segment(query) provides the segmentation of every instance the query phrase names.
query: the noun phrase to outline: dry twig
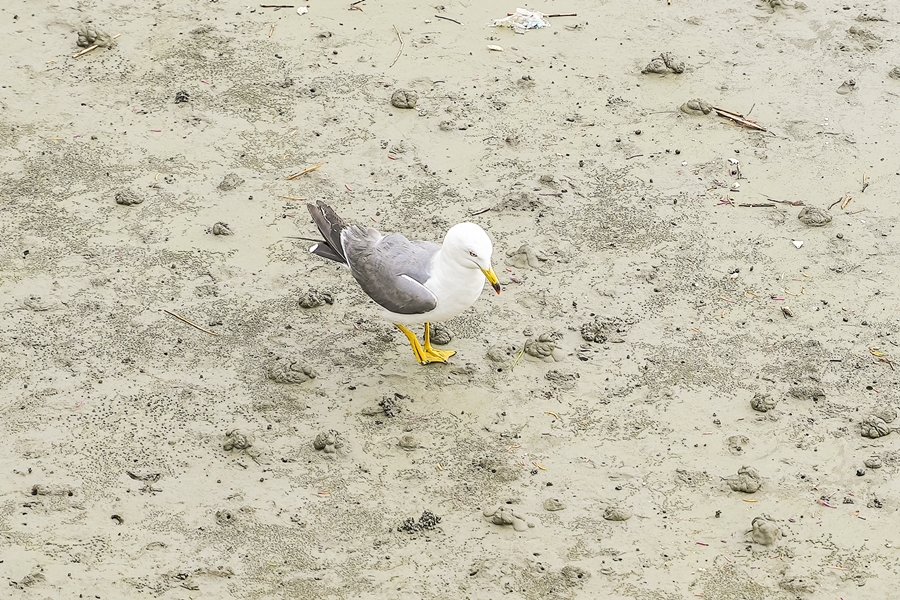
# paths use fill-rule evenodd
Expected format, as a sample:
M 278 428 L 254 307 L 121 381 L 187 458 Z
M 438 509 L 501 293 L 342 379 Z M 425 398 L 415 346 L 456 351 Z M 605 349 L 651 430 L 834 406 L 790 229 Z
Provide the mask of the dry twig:
M 78 58 L 100 47 L 97 43 L 90 46 L 72 56 L 72 58 Z M 112 36 L 112 39 L 117 39 L 123 34 L 119 33 Z
M 761 195 L 766 196 L 769 201 L 792 206 L 805 206 L 804 201 L 801 200 L 791 201 L 774 199 L 764 194 Z
M 445 20 L 453 22 L 459 25 L 463 25 L 462 24 L 461 22 L 451 18 L 439 15 L 434 15 L 435 17 L 436 18 Z
M 519 353 L 514 362 L 510 368 L 511 372 L 516 366 L 519 362 L 523 356 L 525 352 L 525 348 L 523 346 L 523 348 Z
M 397 29 L 395 25 L 393 27 L 395 31 L 400 42 L 400 47 L 396 56 L 390 66 L 391 67 L 396 63 L 400 56 L 404 47 L 404 42 L 402 37 L 398 29 Z
M 323 166 L 325 163 L 323 162 L 307 168 L 299 172 L 293 174 L 286 177 L 286 180 L 293 180 L 298 178 L 303 175 L 316 170 Z
M 197 325 L 185 318 L 175 313 L 165 309 L 161 309 L 166 313 L 201 331 L 213 336 L 217 336 L 218 335 L 214 332 L 206 329 Z
M 94 44 L 90 46 L 72 56 L 72 58 L 78 58 L 98 48 L 100 46 L 96 44 Z
M 742 115 L 716 107 L 712 107 L 715 112 L 720 116 L 730 119 L 746 127 L 760 131 L 767 132 L 768 130 L 755 122 L 746 118 Z
M 840 202 L 844 201 L 847 196 L 849 196 L 849 192 L 848 194 L 846 194 L 836 201 L 829 205 L 828 209 L 830 210 L 832 208 L 836 205 L 842 203 Z

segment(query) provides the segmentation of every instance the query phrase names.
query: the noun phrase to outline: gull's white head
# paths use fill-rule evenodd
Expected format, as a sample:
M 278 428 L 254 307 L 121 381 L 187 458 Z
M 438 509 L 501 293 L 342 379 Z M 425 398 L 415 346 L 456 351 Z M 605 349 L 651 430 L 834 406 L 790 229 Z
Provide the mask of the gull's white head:
M 497 293 L 500 294 L 500 287 L 491 265 L 491 260 L 493 248 L 492 243 L 484 229 L 474 223 L 461 223 L 453 226 L 447 233 L 443 243 L 443 248 L 449 258 L 464 267 L 481 270 Z

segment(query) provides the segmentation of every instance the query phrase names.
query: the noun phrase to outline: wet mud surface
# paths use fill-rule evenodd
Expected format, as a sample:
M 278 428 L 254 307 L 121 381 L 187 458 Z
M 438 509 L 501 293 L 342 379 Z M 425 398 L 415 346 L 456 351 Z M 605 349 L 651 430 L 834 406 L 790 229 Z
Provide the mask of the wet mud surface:
M 896 52 L 900 15 L 892 2 L 859 5 L 778 1 L 550 2 L 550 27 L 518 33 L 488 25 L 517 6 L 495 2 L 402 7 L 376 3 L 310 3 L 308 13 L 230 2 L 48 4 L 13 0 L 0 6 L 0 28 L 11 51 L 0 57 L 0 348 L 0 585 L 16 594 L 45 598 L 618 598 L 635 600 L 889 598 L 900 578 L 896 525 L 900 506 L 898 218 L 900 83 Z M 490 232 L 502 295 L 485 292 L 469 311 L 432 329 L 433 341 L 458 351 L 447 365 L 419 366 L 402 334 L 382 319 L 346 269 L 308 253 L 315 232 L 304 203 L 322 199 L 355 223 L 438 241 L 452 224 L 469 220 Z

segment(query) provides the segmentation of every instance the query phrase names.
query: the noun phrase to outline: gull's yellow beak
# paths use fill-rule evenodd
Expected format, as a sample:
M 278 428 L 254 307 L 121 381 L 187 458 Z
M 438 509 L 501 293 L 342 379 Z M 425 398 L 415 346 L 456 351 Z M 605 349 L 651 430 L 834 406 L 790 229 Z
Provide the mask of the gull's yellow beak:
M 481 269 L 484 275 L 498 295 L 501 293 L 501 288 L 497 277 L 492 268 L 486 269 Z

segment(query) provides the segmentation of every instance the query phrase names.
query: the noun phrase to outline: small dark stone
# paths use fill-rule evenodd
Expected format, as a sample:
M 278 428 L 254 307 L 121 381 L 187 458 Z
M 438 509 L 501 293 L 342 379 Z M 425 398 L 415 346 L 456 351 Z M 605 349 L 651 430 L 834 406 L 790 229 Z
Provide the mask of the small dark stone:
M 182 90 L 177 92 L 176 92 L 174 100 L 175 104 L 181 103 L 185 103 L 189 102 L 189 95 L 187 91 Z

